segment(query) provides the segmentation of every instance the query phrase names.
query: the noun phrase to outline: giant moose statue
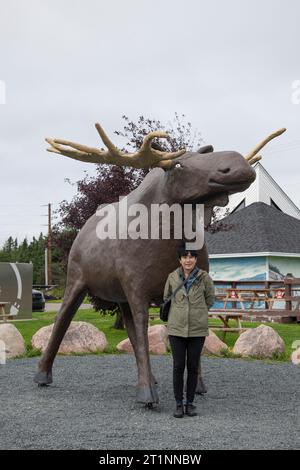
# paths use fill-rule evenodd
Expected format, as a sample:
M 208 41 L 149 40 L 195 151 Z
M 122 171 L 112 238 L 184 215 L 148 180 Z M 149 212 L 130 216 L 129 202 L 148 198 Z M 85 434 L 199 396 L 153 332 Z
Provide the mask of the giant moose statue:
M 148 304 L 154 299 L 162 299 L 164 285 L 169 273 L 178 267 L 177 253 L 178 239 L 109 239 L 99 239 L 96 234 L 99 218 L 95 213 L 85 224 L 76 238 L 69 254 L 67 282 L 63 303 L 58 313 L 49 343 L 41 358 L 35 380 L 40 385 L 52 384 L 52 365 L 62 340 L 74 315 L 81 304 L 87 292 L 100 299 L 118 303 L 120 307 L 136 359 L 138 372 L 137 401 L 149 405 L 158 402 L 158 395 L 151 369 L 148 347 Z M 152 132 L 146 136 L 140 149 L 135 153 L 130 154 L 119 151 L 110 140 L 100 125 L 96 123 L 96 128 L 108 150 L 98 149 L 59 139 L 46 139 L 51 146 L 48 150 L 52 152 L 85 162 L 113 164 L 138 168 L 153 168 L 138 187 L 127 196 L 127 208 L 136 203 L 142 204 L 148 208 L 153 204 L 204 204 L 205 212 L 205 224 L 209 224 L 214 206 L 225 206 L 228 202 L 228 195 L 247 189 L 255 179 L 255 172 L 251 165 L 260 159 L 258 152 L 269 141 L 286 130 L 281 129 L 268 137 L 262 142 L 246 157 L 234 151 L 225 151 L 215 152 L 211 146 L 202 147 L 198 152 L 187 152 L 183 150 L 175 152 L 164 152 L 153 142 L 153 138 L 169 138 L 165 132 Z M 208 256 L 205 243 L 199 252 L 198 264 L 203 270 L 208 270 Z M 117 209 L 121 201 L 112 205 Z

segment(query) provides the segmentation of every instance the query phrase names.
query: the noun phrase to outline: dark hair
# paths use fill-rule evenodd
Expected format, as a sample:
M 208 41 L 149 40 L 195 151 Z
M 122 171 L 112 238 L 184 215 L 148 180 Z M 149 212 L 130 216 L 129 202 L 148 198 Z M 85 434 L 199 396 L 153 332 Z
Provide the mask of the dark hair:
M 195 250 L 190 250 L 186 248 L 186 245 L 187 244 L 183 243 L 179 245 L 178 250 L 178 256 L 179 260 L 182 256 L 186 256 L 189 252 L 190 254 L 190 255 L 197 258 L 198 256 L 198 252 Z

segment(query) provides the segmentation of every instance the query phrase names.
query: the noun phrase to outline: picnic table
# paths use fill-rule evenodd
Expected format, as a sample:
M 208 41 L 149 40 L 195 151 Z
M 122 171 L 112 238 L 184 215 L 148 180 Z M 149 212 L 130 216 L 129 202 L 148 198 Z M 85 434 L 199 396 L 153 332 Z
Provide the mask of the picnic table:
M 291 305 L 290 310 L 299 310 L 300 308 L 300 297 L 299 293 L 300 289 L 299 287 L 291 287 L 289 292 L 287 294 L 286 288 L 284 287 L 272 287 L 274 288 L 270 288 L 272 298 L 276 301 L 282 301 L 286 303 L 290 302 Z
M 214 331 L 219 331 L 223 332 L 223 338 L 224 340 L 227 332 L 236 332 L 240 334 L 248 329 L 248 328 L 242 326 L 241 321 L 244 315 L 242 311 L 238 311 L 235 309 L 211 309 L 208 314 L 210 318 L 217 318 L 221 320 L 222 326 L 219 327 L 209 326 L 210 329 Z M 236 326 L 233 327 L 229 325 L 229 320 L 235 320 Z
M 270 297 L 270 289 L 258 287 L 245 287 L 241 288 L 231 287 L 230 288 L 216 289 L 216 300 L 224 302 L 224 308 L 210 309 L 209 316 L 220 319 L 222 323 L 222 327 L 211 327 L 212 330 L 217 331 L 222 331 L 224 339 L 227 332 L 238 332 L 239 334 L 249 329 L 242 326 L 242 319 L 245 313 L 248 309 L 245 304 L 248 304 L 250 309 L 252 310 L 255 302 L 260 301 L 266 302 L 271 309 L 274 299 L 276 298 Z M 236 326 L 230 326 L 229 321 L 231 320 L 235 320 Z M 237 303 L 240 303 L 241 309 L 237 308 Z M 233 308 L 228 308 L 228 304 L 229 302 Z
M 249 308 L 252 309 L 255 302 L 262 301 L 268 304 L 269 309 L 271 309 L 274 301 L 276 297 L 270 297 L 270 289 L 257 287 L 231 288 L 233 287 L 225 289 L 226 294 L 223 299 L 224 303 L 224 309 L 227 309 L 227 303 L 235 304 L 240 303 L 242 310 L 246 310 L 245 303 L 249 303 L 250 304 Z

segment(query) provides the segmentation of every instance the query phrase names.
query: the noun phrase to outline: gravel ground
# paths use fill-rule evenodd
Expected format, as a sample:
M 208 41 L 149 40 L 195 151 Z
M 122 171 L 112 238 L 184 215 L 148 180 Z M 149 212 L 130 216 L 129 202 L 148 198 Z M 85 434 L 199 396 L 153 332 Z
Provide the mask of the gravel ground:
M 299 408 L 300 366 L 285 363 L 272 365 L 259 361 L 228 359 L 203 358 L 203 366 L 208 393 L 204 396 L 197 396 L 195 401 L 200 416 L 192 418 L 175 419 L 172 415 L 174 405 L 172 391 L 172 361 L 170 356 L 152 357 L 153 372 L 159 382 L 160 404 L 151 411 L 135 402 L 136 369 L 134 357 L 127 355 L 110 355 L 94 356 L 81 356 L 57 357 L 54 367 L 54 383 L 50 387 L 39 388 L 32 380 L 39 358 L 15 360 L 8 361 L 6 365 L 0 365 L 0 383 L 1 397 L 0 420 L 1 431 L 0 448 L 5 449 L 208 449 L 300 449 Z

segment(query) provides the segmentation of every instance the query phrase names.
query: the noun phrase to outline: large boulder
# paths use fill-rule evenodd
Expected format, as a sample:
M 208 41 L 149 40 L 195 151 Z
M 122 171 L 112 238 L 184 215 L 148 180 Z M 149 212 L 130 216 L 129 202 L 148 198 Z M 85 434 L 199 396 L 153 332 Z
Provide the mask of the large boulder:
M 282 339 L 274 329 L 265 325 L 261 325 L 257 328 L 249 329 L 240 335 L 233 348 L 233 353 L 243 355 L 241 356 L 247 357 L 251 356 L 254 357 L 271 358 L 276 353 L 281 353 L 285 351 L 285 345 Z
M 94 325 L 86 322 L 78 321 L 80 322 L 71 322 L 71 323 L 63 339 L 58 352 L 62 354 L 81 353 L 85 353 L 102 351 L 106 348 L 108 343 L 105 334 L 97 329 Z M 44 351 L 48 343 L 54 324 L 49 326 L 43 327 L 35 333 L 31 341 L 33 348 Z
M 213 331 L 209 329 L 209 336 L 206 336 L 204 344 L 202 351 L 202 354 L 209 354 L 220 355 L 224 350 L 228 350 L 228 346 L 222 341 L 219 338 Z
M 129 339 L 130 338 L 127 338 L 118 343 L 116 347 L 119 352 L 128 353 L 132 353 L 134 352 L 133 349 L 131 342 Z
M 291 358 L 292 362 L 297 365 L 300 364 L 300 347 L 299 347 L 292 353 Z
M 9 323 L 4 323 L 0 325 L 0 341 L 2 341 L 5 348 L 5 358 L 13 358 L 22 355 L 26 353 L 26 349 L 24 340 L 22 336 L 18 330 L 13 324 Z
M 148 328 L 148 333 L 149 349 L 150 353 L 155 354 L 164 354 L 167 352 L 168 340 L 168 334 L 166 326 L 162 325 L 155 325 Z
M 149 350 L 150 353 L 159 355 L 167 352 L 168 337 L 167 328 L 163 325 L 155 325 L 148 328 L 148 332 Z M 133 348 L 129 338 L 127 338 L 119 343 L 117 346 L 118 351 L 123 352 L 129 353 L 133 353 Z

